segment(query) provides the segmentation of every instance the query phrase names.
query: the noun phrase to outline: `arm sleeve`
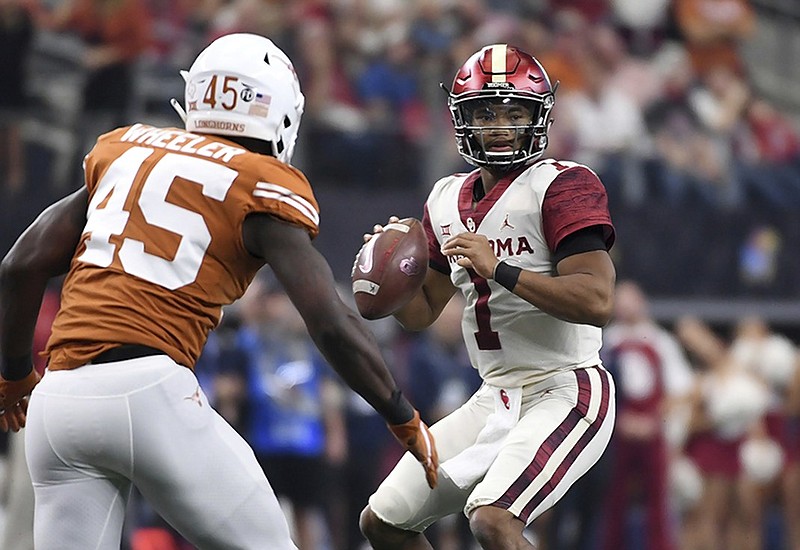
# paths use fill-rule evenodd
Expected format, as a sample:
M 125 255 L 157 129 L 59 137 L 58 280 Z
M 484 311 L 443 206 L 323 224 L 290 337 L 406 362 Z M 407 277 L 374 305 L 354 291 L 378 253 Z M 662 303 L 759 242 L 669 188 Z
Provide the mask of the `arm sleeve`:
M 604 238 L 604 226 L 596 225 L 581 229 L 568 235 L 560 242 L 553 255 L 553 265 L 557 264 L 563 259 L 576 254 L 598 250 L 607 250 L 607 244 Z

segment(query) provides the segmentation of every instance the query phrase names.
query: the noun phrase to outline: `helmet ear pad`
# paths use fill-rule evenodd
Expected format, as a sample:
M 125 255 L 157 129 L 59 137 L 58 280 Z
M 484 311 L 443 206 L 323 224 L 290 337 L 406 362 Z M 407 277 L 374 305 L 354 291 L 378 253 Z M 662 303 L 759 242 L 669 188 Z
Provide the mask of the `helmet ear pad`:
M 250 138 L 268 142 L 273 156 L 286 163 L 291 161 L 305 102 L 296 74 L 289 58 L 267 38 L 253 34 L 237 33 L 218 38 L 199 54 L 189 70 L 181 73 L 185 81 L 186 129 L 191 132 Z

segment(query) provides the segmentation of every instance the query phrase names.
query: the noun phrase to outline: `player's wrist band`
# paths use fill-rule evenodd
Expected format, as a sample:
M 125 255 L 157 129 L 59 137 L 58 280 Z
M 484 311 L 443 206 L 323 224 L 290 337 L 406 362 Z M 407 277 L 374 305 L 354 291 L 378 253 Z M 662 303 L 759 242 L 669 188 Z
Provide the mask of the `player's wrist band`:
M 504 261 L 499 261 L 494 268 L 493 279 L 500 285 L 512 292 L 517 283 L 522 271 L 520 267 L 513 266 Z
M 398 425 L 403 424 L 413 419 L 415 414 L 415 409 L 405 397 L 400 390 L 394 390 L 389 403 L 380 412 L 388 424 L 393 425 Z

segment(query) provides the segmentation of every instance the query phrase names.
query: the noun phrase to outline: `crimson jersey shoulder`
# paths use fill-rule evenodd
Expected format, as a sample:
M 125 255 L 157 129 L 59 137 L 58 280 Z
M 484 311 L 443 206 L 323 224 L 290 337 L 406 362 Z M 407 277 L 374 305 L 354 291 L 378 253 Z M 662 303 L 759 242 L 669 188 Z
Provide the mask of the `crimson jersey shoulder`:
M 595 172 L 583 165 L 571 162 L 550 161 L 550 166 L 556 170 L 547 176 L 552 176 L 546 186 L 542 203 L 542 222 L 546 241 L 550 250 L 554 251 L 565 237 L 579 230 L 593 226 L 602 226 L 607 248 L 611 248 L 616 237 L 608 206 L 608 199 L 605 187 Z

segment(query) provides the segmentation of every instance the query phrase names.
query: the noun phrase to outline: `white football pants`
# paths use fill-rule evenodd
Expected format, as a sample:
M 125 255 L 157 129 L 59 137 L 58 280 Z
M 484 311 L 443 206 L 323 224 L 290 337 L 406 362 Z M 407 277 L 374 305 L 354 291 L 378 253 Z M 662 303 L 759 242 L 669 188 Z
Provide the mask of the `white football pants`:
M 476 507 L 491 505 L 507 510 L 527 525 L 564 496 L 569 488 L 599 460 L 610 440 L 615 419 L 615 386 L 610 374 L 600 367 L 562 371 L 538 383 L 525 386 L 522 391 L 520 419 L 501 443 L 484 476 L 474 485 L 462 488 L 452 481 L 445 469 L 440 470 L 439 485 L 433 491 L 428 487 L 419 463 L 407 452 L 369 500 L 371 510 L 385 522 L 402 529 L 419 532 L 445 516 L 462 511 L 468 517 Z M 485 384 L 461 407 L 431 426 L 441 464 L 475 444 L 481 431 L 498 405 L 493 393 L 499 389 Z
M 126 505 L 134 484 L 158 513 L 199 549 L 295 550 L 286 520 L 274 494 L 250 447 L 209 404 L 193 372 L 162 355 L 96 365 L 90 364 L 71 371 L 49 371 L 35 389 L 30 402 L 26 432 L 27 460 L 35 491 L 34 537 L 37 550 L 107 550 L 119 549 Z

